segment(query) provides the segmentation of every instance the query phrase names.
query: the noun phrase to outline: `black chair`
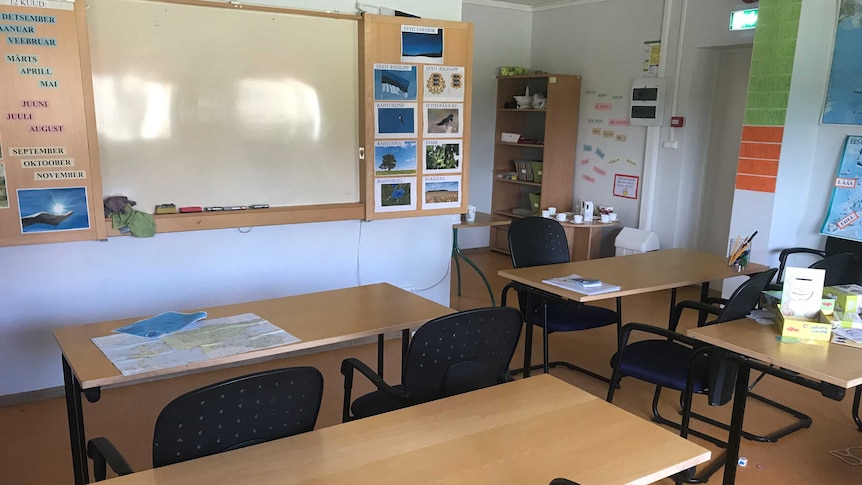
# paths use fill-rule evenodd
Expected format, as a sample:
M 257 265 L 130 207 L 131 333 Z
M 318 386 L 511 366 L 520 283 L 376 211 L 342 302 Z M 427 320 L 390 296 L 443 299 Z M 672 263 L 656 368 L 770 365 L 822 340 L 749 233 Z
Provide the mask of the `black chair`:
M 623 327 L 620 351 L 610 360 L 613 371 L 606 401 L 611 402 L 622 377 L 629 376 L 656 385 L 652 405 L 653 421 L 680 429 L 683 437 L 690 433 L 725 448 L 727 443 L 712 436 L 688 428 L 687 424 L 690 417 L 702 418 L 713 425 L 717 422 L 691 412 L 691 399 L 685 398 L 692 393 L 707 394 L 709 404 L 715 406 L 726 404 L 731 398 L 737 369 L 724 358 L 724 353 L 712 349 L 708 359 L 697 359 L 704 344 L 676 332 L 680 316 L 685 308 L 712 313 L 716 318 L 699 326 L 711 325 L 742 318 L 758 305 L 761 293 L 774 276 L 777 270 L 772 269 L 752 276 L 735 290 L 731 297 L 725 300 L 717 299 L 712 302 L 684 301 L 675 306 L 670 328 L 666 329 L 639 323 L 629 323 Z M 659 414 L 658 405 L 663 386 L 683 392 L 680 401 L 685 426 L 667 419 Z M 721 467 L 717 462 L 706 469 L 699 478 L 693 478 L 693 472 L 684 481 L 696 482 L 705 480 Z M 636 331 L 655 335 L 662 338 L 639 341 L 628 344 L 631 334 Z
M 828 255 L 826 251 L 808 248 L 796 247 L 782 250 L 779 254 L 779 267 L 774 283 L 769 285 L 768 290 L 782 290 L 784 273 L 785 269 L 795 256 L 798 260 L 801 255 L 805 255 L 809 257 L 818 258 L 814 263 L 810 264 L 809 268 L 826 270 L 824 286 L 831 286 L 858 282 L 859 276 L 858 272 L 854 270 L 856 256 L 850 252 L 845 252 Z
M 520 336 L 522 319 L 520 312 L 514 308 L 492 307 L 458 312 L 428 321 L 416 331 L 409 345 L 402 370 L 402 384 L 391 386 L 359 359 L 351 358 L 342 361 L 341 371 L 345 378 L 344 387 L 343 421 L 348 421 L 378 414 L 509 381 L 508 367 Z M 358 398 L 350 404 L 355 369 L 375 384 L 377 390 Z
M 552 333 L 584 330 L 617 324 L 617 338 L 620 334 L 620 298 L 617 299 L 617 311 L 567 300 L 520 283 L 513 282 L 506 285 L 502 291 L 501 306 L 506 306 L 507 292 L 513 288 L 518 296 L 520 309 L 524 315 L 528 330 L 525 335 L 525 346 L 523 375 L 528 378 L 531 370 L 542 368 L 547 374 L 549 367 L 564 366 L 572 370 L 581 372 L 604 382 L 609 382 L 608 378 L 565 361 L 549 361 L 548 335 Z M 514 268 L 519 268 L 570 262 L 569 248 L 564 230 L 556 220 L 540 217 L 528 217 L 512 221 L 508 232 L 509 248 Z M 532 325 L 540 326 L 543 330 L 543 366 L 532 366 L 531 358 L 532 342 Z
M 572 481 L 565 478 L 556 478 L 551 481 L 549 485 L 580 485 L 577 483 Z
M 156 420 L 153 438 L 153 467 L 159 467 L 244 447 L 313 430 L 319 413 L 323 388 L 323 376 L 314 367 L 294 367 L 260 372 L 227 380 L 192 391 L 178 397 L 165 406 Z M 87 453 L 92 460 L 96 480 L 106 479 L 106 464 L 119 475 L 131 474 L 133 470 L 108 438 L 101 437 L 88 440 Z

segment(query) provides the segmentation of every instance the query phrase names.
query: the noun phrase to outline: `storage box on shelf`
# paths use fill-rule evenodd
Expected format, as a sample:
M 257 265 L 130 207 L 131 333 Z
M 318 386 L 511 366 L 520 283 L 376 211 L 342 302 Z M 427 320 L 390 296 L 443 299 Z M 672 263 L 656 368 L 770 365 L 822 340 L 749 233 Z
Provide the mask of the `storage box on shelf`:
M 556 207 L 559 212 L 572 211 L 574 166 L 577 143 L 577 132 L 581 77 L 574 75 L 542 74 L 498 77 L 492 204 L 492 212 L 511 218 L 523 217 L 550 206 Z M 513 107 L 514 96 L 524 96 L 529 89 L 529 94 L 546 93 L 545 108 L 518 109 Z M 496 226 L 491 229 L 490 248 L 508 253 L 508 226 Z M 516 179 L 510 177 L 514 171 Z

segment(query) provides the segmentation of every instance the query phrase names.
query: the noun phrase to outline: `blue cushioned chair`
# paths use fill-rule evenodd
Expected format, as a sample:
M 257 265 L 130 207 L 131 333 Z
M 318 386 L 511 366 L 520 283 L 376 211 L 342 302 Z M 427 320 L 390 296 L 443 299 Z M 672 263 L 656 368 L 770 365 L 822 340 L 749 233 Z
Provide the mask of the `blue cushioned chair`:
M 752 276 L 745 282 L 727 299 L 712 299 L 708 302 L 688 301 L 680 302 L 674 309 L 670 329 L 663 329 L 652 325 L 633 323 L 626 324 L 622 330 L 620 351 L 610 360 L 613 371 L 606 401 L 611 402 L 622 377 L 629 376 L 656 385 L 652 405 L 653 421 L 679 428 L 684 437 L 689 433 L 725 448 L 726 443 L 714 437 L 688 428 L 687 424 L 690 417 L 697 417 L 716 425 L 724 425 L 713 420 L 691 413 L 691 399 L 686 399 L 686 394 L 697 393 L 708 395 L 708 403 L 713 406 L 726 404 L 732 396 L 736 367 L 724 358 L 725 352 L 711 348 L 708 358 L 697 358 L 705 344 L 675 332 L 684 309 L 703 311 L 716 315 L 715 319 L 700 325 L 705 326 L 743 318 L 758 305 L 761 293 L 778 271 L 774 268 Z M 674 389 L 683 392 L 680 402 L 685 426 L 662 417 L 657 410 L 662 387 Z M 648 333 L 662 338 L 628 343 L 632 332 Z M 687 476 L 685 481 L 702 482 L 721 467 L 714 464 L 697 479 Z
M 358 419 L 497 384 L 509 380 L 509 365 L 520 336 L 523 316 L 516 308 L 491 307 L 463 311 L 430 320 L 417 330 L 409 344 L 402 372 L 402 384 L 393 386 L 388 384 L 364 363 L 353 357 L 342 361 L 341 371 L 345 378 L 344 385 L 343 421 Z M 377 390 L 351 401 L 354 370 L 358 371 L 372 382 Z
M 530 376 L 530 370 L 542 368 L 547 374 L 549 367 L 562 366 L 578 371 L 605 382 L 609 382 L 608 378 L 565 361 L 549 361 L 548 335 L 552 333 L 585 330 L 610 325 L 616 325 L 618 338 L 621 324 L 619 313 L 621 299 L 617 298 L 617 311 L 564 299 L 521 283 L 511 282 L 504 287 L 501 299 L 501 305 L 506 306 L 507 294 L 510 289 L 516 290 L 520 307 L 529 330 L 534 325 L 543 328 L 543 366 L 531 366 L 532 331 L 526 331 L 525 338 L 524 367 L 523 372 L 525 377 Z M 508 232 L 509 248 L 514 268 L 519 268 L 570 262 L 570 254 L 565 232 L 560 223 L 552 219 L 540 217 L 528 217 L 512 221 Z

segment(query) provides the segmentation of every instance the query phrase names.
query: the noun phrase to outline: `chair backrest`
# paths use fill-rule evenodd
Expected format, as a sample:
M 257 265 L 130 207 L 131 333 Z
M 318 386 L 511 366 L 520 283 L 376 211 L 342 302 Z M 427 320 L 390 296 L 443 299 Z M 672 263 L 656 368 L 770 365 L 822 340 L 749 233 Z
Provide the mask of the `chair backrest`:
M 849 270 L 853 263 L 855 258 L 854 253 L 846 252 L 825 257 L 811 265 L 810 268 L 825 270 L 824 286 L 830 286 L 855 283 L 858 278 L 849 276 Z
M 508 374 L 508 367 L 519 339 L 523 320 L 520 311 L 510 307 L 492 307 L 462 311 L 431 320 L 418 329 L 410 342 L 403 370 L 402 385 L 409 396 L 410 403 L 414 404 L 485 387 L 505 381 Z
M 555 220 L 541 217 L 528 217 L 526 218 L 513 220 L 508 231 L 509 248 L 514 268 L 518 268 L 569 262 L 570 258 L 570 252 L 565 232 L 560 223 Z
M 716 319 L 706 324 L 714 324 L 743 318 L 753 310 L 759 302 L 762 292 L 773 278 L 778 269 L 772 268 L 763 272 L 753 275 L 746 281 L 740 285 L 726 301 L 721 312 Z
M 323 376 L 314 367 L 296 367 L 261 372 L 231 379 L 189 392 L 171 401 L 157 417 L 153 439 L 153 466 L 158 467 L 218 453 L 313 430 L 319 412 L 323 387 Z

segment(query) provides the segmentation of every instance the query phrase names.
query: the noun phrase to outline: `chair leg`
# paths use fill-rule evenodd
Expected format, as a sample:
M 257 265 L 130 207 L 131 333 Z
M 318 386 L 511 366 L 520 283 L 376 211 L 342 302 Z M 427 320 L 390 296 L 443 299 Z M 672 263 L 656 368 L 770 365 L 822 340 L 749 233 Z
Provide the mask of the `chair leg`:
M 658 406 L 662 387 L 657 385 L 654 394 L 652 405 L 652 421 L 657 423 L 666 425 L 678 430 L 682 430 L 682 424 L 676 422 L 663 417 L 658 410 Z M 688 428 L 687 433 L 708 441 L 721 448 L 727 448 L 727 443 L 726 442 L 697 430 L 689 429 Z M 692 412 L 690 417 L 696 417 L 697 415 Z
M 532 369 L 531 363 L 533 327 L 532 322 L 528 321 L 525 324 L 526 328 L 525 337 L 524 362 L 523 373 L 523 377 L 526 378 L 530 377 L 530 372 Z M 513 371 L 513 373 L 518 373 L 517 369 Z

